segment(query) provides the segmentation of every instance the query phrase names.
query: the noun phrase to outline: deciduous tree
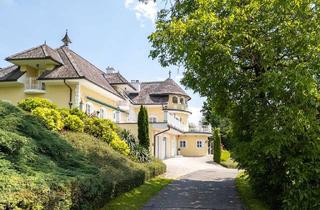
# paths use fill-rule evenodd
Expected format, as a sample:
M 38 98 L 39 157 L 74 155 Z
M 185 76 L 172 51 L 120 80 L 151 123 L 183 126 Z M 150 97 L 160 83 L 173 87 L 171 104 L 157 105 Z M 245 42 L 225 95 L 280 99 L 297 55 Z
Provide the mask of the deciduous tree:
M 230 119 L 232 124 L 232 131 L 236 141 L 236 147 L 233 152 L 240 167 L 247 170 L 254 189 L 262 196 L 272 204 L 273 209 L 320 209 L 320 183 L 320 126 L 319 114 L 320 106 L 319 100 L 320 50 L 320 35 L 319 31 L 320 13 L 320 4 L 319 0 L 208 0 L 181 0 L 175 2 L 171 8 L 160 12 L 156 24 L 156 30 L 149 38 L 153 47 L 151 57 L 158 58 L 162 66 L 177 65 L 183 66 L 186 70 L 182 82 L 186 85 L 211 100 L 213 109 L 222 116 Z

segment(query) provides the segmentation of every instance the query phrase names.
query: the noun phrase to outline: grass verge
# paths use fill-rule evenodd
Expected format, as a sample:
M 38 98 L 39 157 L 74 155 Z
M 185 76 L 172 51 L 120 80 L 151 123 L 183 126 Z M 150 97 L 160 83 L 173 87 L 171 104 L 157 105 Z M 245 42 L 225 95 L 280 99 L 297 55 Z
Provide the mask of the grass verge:
M 132 210 L 137 210 L 141 208 L 149 199 L 166 186 L 172 182 L 172 180 L 170 179 L 166 179 L 158 177 L 147 181 L 142 185 L 134 189 L 115 198 L 108 203 L 102 210 L 125 210 L 129 209 Z
M 262 201 L 258 199 L 251 187 L 249 183 L 248 176 L 247 176 L 242 172 L 241 174 L 240 172 L 236 178 L 236 183 L 237 189 L 240 195 L 241 199 L 249 210 L 271 210 L 271 209 L 267 204 Z

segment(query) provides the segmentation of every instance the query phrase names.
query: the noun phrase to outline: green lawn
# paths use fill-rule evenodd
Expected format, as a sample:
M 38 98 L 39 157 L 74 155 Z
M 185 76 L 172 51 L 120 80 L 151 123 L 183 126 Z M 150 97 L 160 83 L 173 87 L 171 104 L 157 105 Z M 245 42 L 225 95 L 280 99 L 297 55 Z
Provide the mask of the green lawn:
M 129 192 L 123 194 L 110 201 L 102 210 L 137 210 L 141 208 L 149 199 L 166 186 L 172 182 L 172 180 L 170 179 L 166 179 L 158 177 L 147 181 L 142 185 L 141 186 L 134 189 Z
M 253 191 L 249 183 L 248 178 L 244 173 L 239 173 L 236 179 L 236 185 L 241 198 L 241 199 L 249 210 L 271 210 L 268 205 L 263 202 L 264 201 L 259 200 Z

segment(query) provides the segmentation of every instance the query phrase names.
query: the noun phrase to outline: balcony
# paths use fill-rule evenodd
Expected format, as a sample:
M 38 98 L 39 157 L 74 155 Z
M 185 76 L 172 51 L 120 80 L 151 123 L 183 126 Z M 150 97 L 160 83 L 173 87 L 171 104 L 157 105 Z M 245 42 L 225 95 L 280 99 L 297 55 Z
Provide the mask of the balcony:
M 163 109 L 166 110 L 176 110 L 180 111 L 179 110 L 183 111 L 190 112 L 188 109 L 188 105 L 186 104 L 181 104 L 169 103 L 171 104 L 164 105 Z
M 27 77 L 25 83 L 24 82 L 25 88 L 24 93 L 29 94 L 40 94 L 45 93 L 45 85 L 44 83 L 37 80 L 37 78 L 33 77 Z
M 172 115 L 168 113 L 166 115 L 166 119 L 164 120 L 168 123 L 167 124 L 183 132 L 188 132 L 189 130 L 189 126 L 187 124 L 183 124 L 180 120 L 176 118 Z
M 189 126 L 189 132 L 194 132 L 207 133 L 211 133 L 212 131 L 211 126 L 209 125 L 200 125 L 198 126 Z

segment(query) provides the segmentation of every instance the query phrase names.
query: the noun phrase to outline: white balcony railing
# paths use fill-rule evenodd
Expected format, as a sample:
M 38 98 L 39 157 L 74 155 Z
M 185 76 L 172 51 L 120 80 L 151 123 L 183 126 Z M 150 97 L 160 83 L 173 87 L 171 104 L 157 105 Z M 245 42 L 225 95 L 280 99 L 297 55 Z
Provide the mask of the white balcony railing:
M 212 130 L 210 125 L 207 126 L 203 125 L 198 125 L 200 126 L 195 126 L 189 127 L 189 131 L 196 132 L 204 132 L 208 133 L 207 132 L 211 133 Z
M 184 132 L 188 132 L 189 131 L 189 127 L 188 125 L 183 123 L 178 119 L 174 116 L 168 113 L 167 112 L 166 120 L 167 124 L 172 126 Z
M 44 92 L 45 90 L 45 84 L 37 80 L 37 78 L 33 77 L 29 77 L 27 78 L 26 79 L 26 80 L 24 84 L 25 86 L 25 92 L 34 93 Z

